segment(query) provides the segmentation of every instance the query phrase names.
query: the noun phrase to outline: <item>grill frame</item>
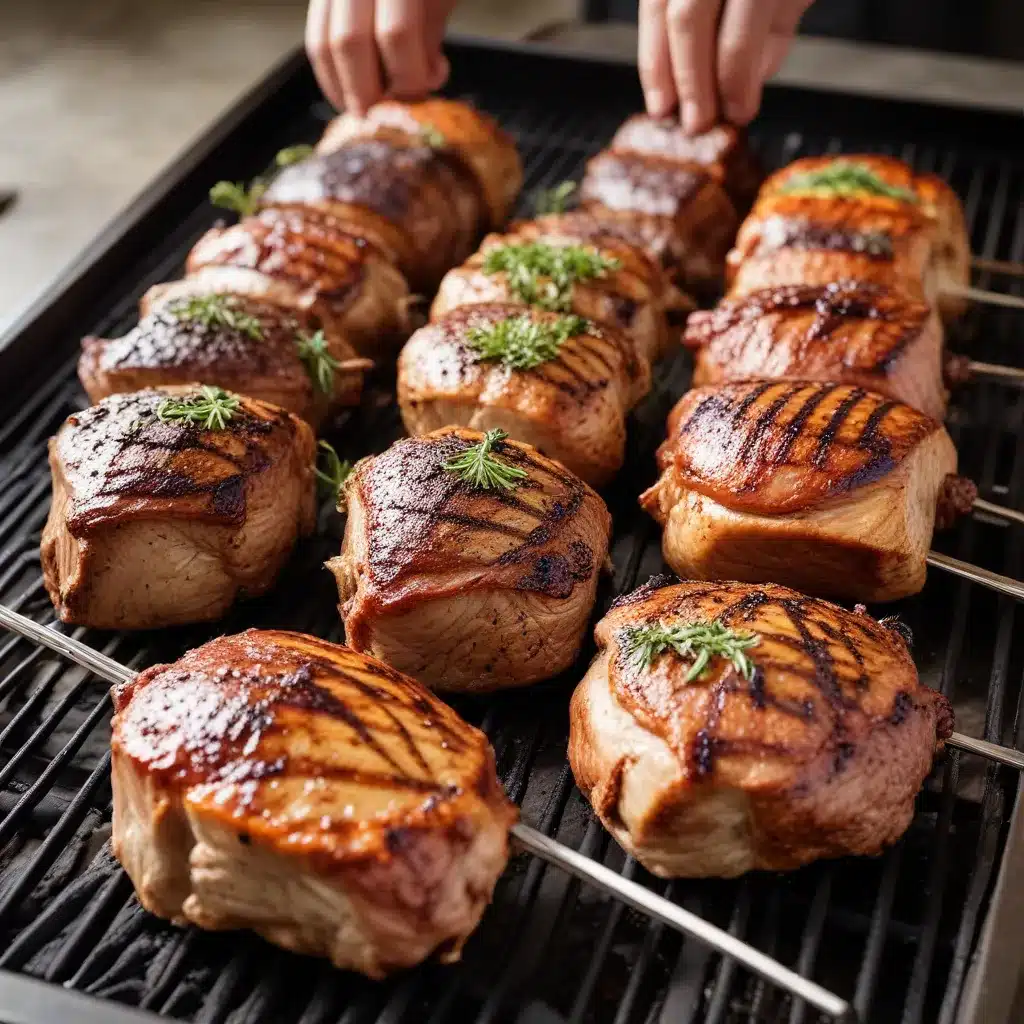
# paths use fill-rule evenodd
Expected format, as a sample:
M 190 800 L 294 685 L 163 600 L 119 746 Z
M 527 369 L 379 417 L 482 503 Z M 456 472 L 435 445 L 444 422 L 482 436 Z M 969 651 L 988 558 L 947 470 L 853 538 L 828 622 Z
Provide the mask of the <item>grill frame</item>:
M 0 600 L 46 614 L 38 586 L 10 592 L 33 569 L 31 540 L 46 493 L 37 460 L 39 443 L 75 399 L 67 376 L 83 324 L 98 334 L 128 323 L 135 298 L 147 284 L 176 274 L 185 248 L 215 217 L 203 199 L 211 181 L 264 167 L 283 143 L 314 137 L 316 86 L 298 53 L 269 76 L 105 234 L 76 272 L 0 342 L 0 461 L 7 483 L 0 497 Z M 939 790 L 922 797 L 922 815 L 940 841 L 924 876 L 932 893 L 918 934 L 903 936 L 915 948 L 900 1014 L 877 1010 L 884 954 L 907 924 L 889 920 L 915 843 L 908 841 L 883 858 L 873 910 L 866 922 L 847 924 L 865 932 L 864 955 L 849 994 L 861 1013 L 884 1012 L 886 1020 L 956 1019 L 970 957 L 985 959 L 978 935 L 992 921 L 990 895 L 999 871 L 1017 783 L 1015 774 L 991 765 L 985 771 L 974 862 L 949 958 L 949 982 L 934 994 L 935 957 L 954 884 L 947 883 L 965 808 L 955 797 L 962 757 L 953 753 L 938 769 Z M 23 792 L 0 791 L 0 850 L 17 840 L 22 820 L 41 830 L 54 821 L 40 850 L 55 854 L 79 822 L 102 824 L 108 806 L 107 755 L 75 753 L 94 746 L 110 705 L 85 673 L 49 662 L 26 644 L 0 641 L 0 699 L 9 705 L 0 722 L 0 749 L 29 752 L 0 765 L 0 780 L 11 781 L 30 758 L 34 779 Z M 531 48 L 452 43 L 453 92 L 476 94 L 516 132 L 526 160 L 526 191 L 567 176 L 641 100 L 632 66 Z M 633 930 L 639 950 L 610 1011 L 600 1020 L 810 1020 L 805 1007 L 788 1003 L 777 1016 L 762 1015 L 778 997 L 770 988 L 740 976 L 734 964 L 635 920 L 619 905 L 593 902 L 598 955 L 589 957 L 571 999 L 562 1000 L 569 1020 L 584 1020 L 622 930 Z M 889 151 L 941 165 L 939 139 L 950 136 L 974 161 L 964 198 L 980 256 L 1024 257 L 1024 151 L 999 151 L 989 140 L 1021 137 L 1022 118 L 830 95 L 828 101 L 845 137 L 879 137 L 920 140 Z M 637 878 L 644 873 L 614 850 L 560 766 L 549 723 L 530 723 L 531 693 L 466 708 L 495 737 L 503 779 L 528 819 Z M 792 901 L 787 882 L 757 876 L 737 884 L 649 883 L 708 915 L 810 973 L 821 954 L 823 936 L 838 929 L 833 892 L 859 873 L 842 861 L 798 873 L 796 905 L 808 908 L 797 942 L 778 917 Z M 102 940 L 126 914 L 127 924 L 148 936 L 127 898 L 126 881 L 100 854 L 26 927 L 0 955 L 0 964 L 24 969 L 56 906 L 81 912 L 42 972 L 46 978 L 89 990 L 111 969 Z M 518 941 L 489 991 L 469 998 L 476 1020 L 511 1020 L 510 1002 L 529 1020 L 530 1003 L 514 998 L 527 979 L 546 994 L 559 988 L 543 954 L 590 904 L 577 900 L 577 884 L 536 862 L 518 862 L 509 874 Z M 191 937 L 157 947 L 171 962 L 138 1002 L 176 1009 L 173 967 L 187 965 L 190 945 L 235 944 L 195 1020 L 274 1020 L 289 960 L 252 938 Z M 411 1021 L 425 989 L 436 997 L 429 1020 L 462 1020 L 474 963 L 457 974 L 427 967 L 384 987 L 347 983 L 339 972 L 298 968 L 322 987 L 296 1020 Z M 984 738 L 1019 746 L 1024 725 L 1018 687 L 1015 722 L 1003 721 L 1023 653 L 1013 642 L 1014 603 L 978 597 L 971 583 L 940 583 L 952 602 L 953 628 L 933 682 L 952 696 L 970 627 L 992 606 L 997 623 L 983 727 Z M 610 497 L 617 522 L 616 579 L 601 599 L 660 570 L 655 531 L 631 501 L 651 472 L 650 456 L 670 399 L 684 387 L 685 360 L 674 362 L 631 429 L 631 460 Z M 956 406 L 970 414 L 953 421 L 954 438 L 971 450 L 984 495 L 1005 477 L 1011 502 L 1019 507 L 1024 496 L 1024 456 L 1012 457 L 1009 475 L 999 473 L 1006 454 L 974 437 L 981 428 L 1020 439 L 1024 406 L 996 385 L 979 385 Z M 794 89 L 769 89 L 760 123 L 769 165 L 786 161 L 808 141 L 784 126 L 821 126 L 823 94 Z M 172 656 L 218 630 L 190 629 L 163 636 L 103 638 L 105 652 L 141 664 Z M 1001 556 L 990 567 L 1020 576 L 1021 538 L 992 544 L 992 526 L 967 524 L 947 544 L 958 557 Z M 985 356 L 1012 361 L 1012 314 L 984 314 L 967 322 L 963 336 L 987 330 Z M 14 879 L 0 860 L 0 929 L 35 889 L 32 865 L 44 866 L 38 852 Z M 319 549 L 338 543 L 329 533 L 298 555 L 287 576 L 293 585 L 316 566 Z M 34 757 L 35 745 L 45 749 L 47 722 L 59 737 L 64 718 L 83 713 L 56 756 Z M 80 760 L 90 765 L 67 803 L 48 783 Z M 337 638 L 338 625 L 329 599 L 298 626 Z M 238 995 L 260 958 L 276 966 L 281 985 L 264 978 L 247 998 Z M 42 1012 L 26 1021 L 55 1019 L 63 1009 L 30 986 Z M 359 419 L 365 433 L 379 441 L 388 417 L 372 413 Z M 568 695 L 564 678 L 537 691 L 555 707 Z M 0 1009 L 11 1016 L 8 994 L 26 989 L 0 974 Z M 53 338 L 64 358 L 55 369 L 36 355 Z M 354 1002 L 331 1017 L 339 986 L 352 990 Z M 229 615 L 227 630 L 249 624 L 251 605 Z M 557 107 L 537 117 L 541 103 L 557 94 Z M 100 1010 L 83 1000 L 81 1021 Z M 1007 219 L 1014 196 L 1019 197 L 1015 224 Z M 659 994 L 650 994 L 652 973 L 661 977 Z M 835 148 L 826 133 L 812 148 Z M 11 698 L 30 695 L 10 714 Z M 563 111 L 573 111 L 570 125 L 558 123 Z M 506 719 L 526 727 L 510 735 Z M 938 170 L 958 173 L 956 161 Z M 266 601 L 258 614 L 274 614 Z

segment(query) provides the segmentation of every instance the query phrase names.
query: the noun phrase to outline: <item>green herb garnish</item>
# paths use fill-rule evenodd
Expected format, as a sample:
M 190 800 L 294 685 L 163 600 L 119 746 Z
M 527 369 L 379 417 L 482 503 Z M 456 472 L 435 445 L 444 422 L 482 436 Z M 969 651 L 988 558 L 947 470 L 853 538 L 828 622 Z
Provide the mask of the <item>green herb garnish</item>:
M 536 215 L 564 213 L 571 196 L 576 192 L 577 185 L 574 181 L 566 180 L 551 188 L 540 190 L 535 194 L 534 207 Z
M 323 486 L 323 490 L 334 500 L 336 506 L 341 510 L 344 506 L 343 495 L 343 489 L 354 468 L 352 463 L 339 457 L 335 449 L 327 441 L 319 440 L 318 447 L 323 454 L 322 467 L 314 465 L 314 471 L 317 478 Z
M 420 127 L 420 137 L 423 143 L 433 149 L 439 149 L 444 148 L 447 144 L 447 140 L 444 134 L 434 125 L 428 122 L 423 122 Z
M 210 189 L 209 196 L 210 200 L 214 205 L 231 210 L 240 216 L 248 216 L 257 210 L 259 203 L 267 188 L 267 182 L 257 178 L 247 187 L 244 183 L 238 182 L 222 181 L 218 182 Z
M 308 144 L 299 144 L 293 146 L 287 147 L 281 150 L 276 154 L 275 161 L 276 167 L 281 168 L 287 167 L 305 160 L 312 156 L 315 151 L 313 146 Z
M 487 490 L 492 489 L 510 489 L 518 485 L 528 475 L 524 470 L 500 460 L 494 453 L 495 448 L 503 442 L 508 436 L 505 431 L 496 428 L 487 431 L 483 440 L 479 443 L 468 447 L 457 456 L 443 463 L 442 468 L 455 473 L 465 482 L 474 487 Z
M 881 196 L 917 205 L 919 200 L 916 194 L 909 190 L 889 184 L 867 166 L 841 158 L 817 170 L 792 175 L 783 182 L 779 189 L 779 193 L 811 192 L 829 196 L 854 196 L 864 193 Z
M 745 651 L 759 644 L 760 638 L 754 633 L 737 631 L 725 626 L 719 619 L 708 623 L 697 622 L 668 626 L 661 623 L 630 627 L 625 630 L 622 645 L 628 656 L 638 668 L 647 668 L 664 652 L 671 650 L 683 658 L 693 658 L 694 662 L 683 681 L 690 682 L 703 676 L 712 658 L 721 657 L 729 660 L 738 674 L 749 681 L 754 674 L 754 664 Z
M 208 328 L 226 328 L 235 330 L 246 335 L 256 341 L 261 341 L 263 337 L 262 326 L 258 318 L 245 312 L 235 297 L 219 294 L 196 296 L 172 302 L 167 307 L 169 312 L 179 321 L 195 321 Z
M 183 399 L 167 398 L 162 401 L 155 412 L 160 422 L 184 424 L 198 423 L 205 430 L 223 430 L 239 408 L 240 402 L 239 397 L 217 387 L 205 385 L 200 388 L 200 393 Z
M 577 282 L 601 277 L 620 266 L 617 260 L 605 257 L 595 249 L 578 245 L 556 246 L 541 241 L 522 244 L 504 244 L 489 249 L 484 253 L 483 271 L 487 274 L 506 273 L 509 290 L 525 303 L 553 311 L 567 311 L 571 308 L 573 285 Z
M 335 371 L 341 367 L 341 363 L 328 351 L 326 339 L 322 330 L 318 330 L 313 334 L 299 333 L 296 338 L 296 345 L 298 354 L 311 378 L 323 393 L 330 394 L 333 389 Z
M 467 344 L 473 351 L 478 361 L 498 361 L 510 369 L 528 370 L 557 357 L 562 346 L 568 339 L 588 329 L 589 321 L 577 315 L 560 316 L 550 321 L 536 321 L 525 315 L 518 315 L 484 326 L 470 328 L 467 337 Z

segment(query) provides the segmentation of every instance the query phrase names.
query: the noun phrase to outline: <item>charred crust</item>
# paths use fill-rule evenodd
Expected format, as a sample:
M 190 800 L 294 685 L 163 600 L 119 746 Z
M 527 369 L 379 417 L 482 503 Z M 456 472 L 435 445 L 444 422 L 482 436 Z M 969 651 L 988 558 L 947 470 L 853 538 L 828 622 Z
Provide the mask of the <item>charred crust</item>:
M 878 620 L 880 625 L 891 631 L 894 635 L 900 639 L 908 651 L 912 649 L 913 643 L 913 632 L 910 626 L 905 623 L 897 616 L 888 616 Z M 858 609 L 863 609 L 863 606 L 858 606 Z
M 969 514 L 978 495 L 977 486 L 968 478 L 954 474 L 947 474 L 943 481 L 937 498 L 935 524 L 935 529 L 942 530 L 950 528 L 961 518 Z
M 679 578 L 673 574 L 656 574 L 639 587 L 628 593 L 617 596 L 611 604 L 610 608 L 615 609 L 633 604 L 641 603 L 657 591 L 666 588 L 676 585 L 680 582 Z
M 582 201 L 598 201 L 613 209 L 629 209 L 648 214 L 674 217 L 712 181 L 708 171 L 699 164 L 629 151 L 606 150 L 588 162 L 581 192 Z
M 568 555 L 558 554 L 545 554 L 534 559 L 530 571 L 517 580 L 516 589 L 541 593 L 557 599 L 567 598 L 572 594 L 575 584 L 589 580 L 595 572 L 593 550 L 582 541 L 574 541 L 569 544 Z

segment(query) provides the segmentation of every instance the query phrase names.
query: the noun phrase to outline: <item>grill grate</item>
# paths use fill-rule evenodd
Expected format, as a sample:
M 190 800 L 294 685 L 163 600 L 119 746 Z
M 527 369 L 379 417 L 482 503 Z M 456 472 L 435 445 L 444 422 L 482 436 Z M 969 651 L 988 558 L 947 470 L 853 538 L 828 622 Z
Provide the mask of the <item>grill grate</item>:
M 381 985 L 275 949 L 248 934 L 221 936 L 174 929 L 143 912 L 110 852 L 109 701 L 104 683 L 16 638 L 0 638 L 0 967 L 153 1013 L 208 1024 L 370 1024 L 492 1022 L 799 1024 L 816 1019 L 813 1011 L 723 958 L 525 856 L 514 857 L 460 966 L 427 966 Z M 938 766 L 919 800 L 916 818 L 903 841 L 880 859 L 819 864 L 789 875 L 756 874 L 735 882 L 655 880 L 609 840 L 574 787 L 565 759 L 568 693 L 593 650 L 586 650 L 573 673 L 527 692 L 456 701 L 459 711 L 486 730 L 496 749 L 500 776 L 529 823 L 705 917 L 852 1001 L 861 1019 L 875 1024 L 953 1021 L 999 867 L 1016 792 L 1016 773 L 953 753 Z M 39 578 L 38 543 L 50 493 L 44 441 L 85 399 L 74 377 L 75 334 L 126 331 L 138 295 L 148 284 L 177 274 L 187 247 L 214 217 L 199 203 L 154 244 L 153 258 L 119 286 L 108 309 L 53 342 L 57 363 L 0 428 L 0 601 L 47 624 L 54 619 Z M 1024 258 L 1024 162 L 973 147 L 953 149 L 901 130 L 878 117 L 848 112 L 849 132 L 831 134 L 843 108 L 772 97 L 753 141 L 770 167 L 807 153 L 862 149 L 892 153 L 947 176 L 964 199 L 976 254 L 1003 259 Z M 961 731 L 1015 746 L 1022 737 L 1024 639 L 1014 637 L 1016 605 L 962 580 L 933 575 L 924 594 L 896 609 L 913 629 L 922 678 L 955 700 Z M 513 95 L 498 54 L 488 78 L 469 55 L 453 87 L 495 114 L 517 136 L 526 169 L 526 194 L 575 175 L 637 101 L 623 68 L 581 73 L 596 94 L 571 86 L 575 70 L 560 64 L 565 89 L 549 89 L 551 71 L 539 69 L 531 92 L 522 66 Z M 601 605 L 662 569 L 657 531 L 634 501 L 653 476 L 653 453 L 668 409 L 687 384 L 688 366 L 682 358 L 660 368 L 657 390 L 633 417 L 627 466 L 607 496 L 615 521 L 614 578 L 600 594 Z M 949 422 L 965 471 L 975 474 L 983 495 L 1020 508 L 1024 497 L 1024 395 L 979 382 L 958 395 Z M 320 536 L 301 546 L 275 594 L 234 609 L 216 633 L 253 625 L 297 628 L 340 640 L 331 581 L 320 565 L 340 543 L 339 522 L 324 508 Z M 977 518 L 941 541 L 942 550 L 1019 578 L 1023 572 L 1021 531 Z M 400 433 L 391 382 L 381 379 L 333 439 L 344 457 L 382 450 Z M 172 658 L 215 632 L 206 626 L 119 637 L 76 628 L 73 636 L 134 667 Z M 1019 313 L 978 309 L 959 330 L 958 346 L 992 362 L 1018 363 Z M 272 147 L 317 136 L 325 110 L 306 101 L 273 129 Z

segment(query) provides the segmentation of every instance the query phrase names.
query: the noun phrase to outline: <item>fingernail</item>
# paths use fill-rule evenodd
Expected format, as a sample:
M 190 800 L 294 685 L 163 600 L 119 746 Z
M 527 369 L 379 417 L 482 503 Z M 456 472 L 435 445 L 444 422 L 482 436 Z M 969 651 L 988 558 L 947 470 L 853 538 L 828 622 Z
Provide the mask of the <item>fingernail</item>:
M 694 101 L 689 100 L 682 102 L 681 109 L 681 121 L 685 131 L 689 134 L 697 134 L 703 126 L 703 118 L 699 106 Z
M 649 115 L 653 117 L 662 117 L 669 113 L 671 106 L 671 98 L 669 94 L 660 89 L 651 89 L 646 92 L 646 108 Z

